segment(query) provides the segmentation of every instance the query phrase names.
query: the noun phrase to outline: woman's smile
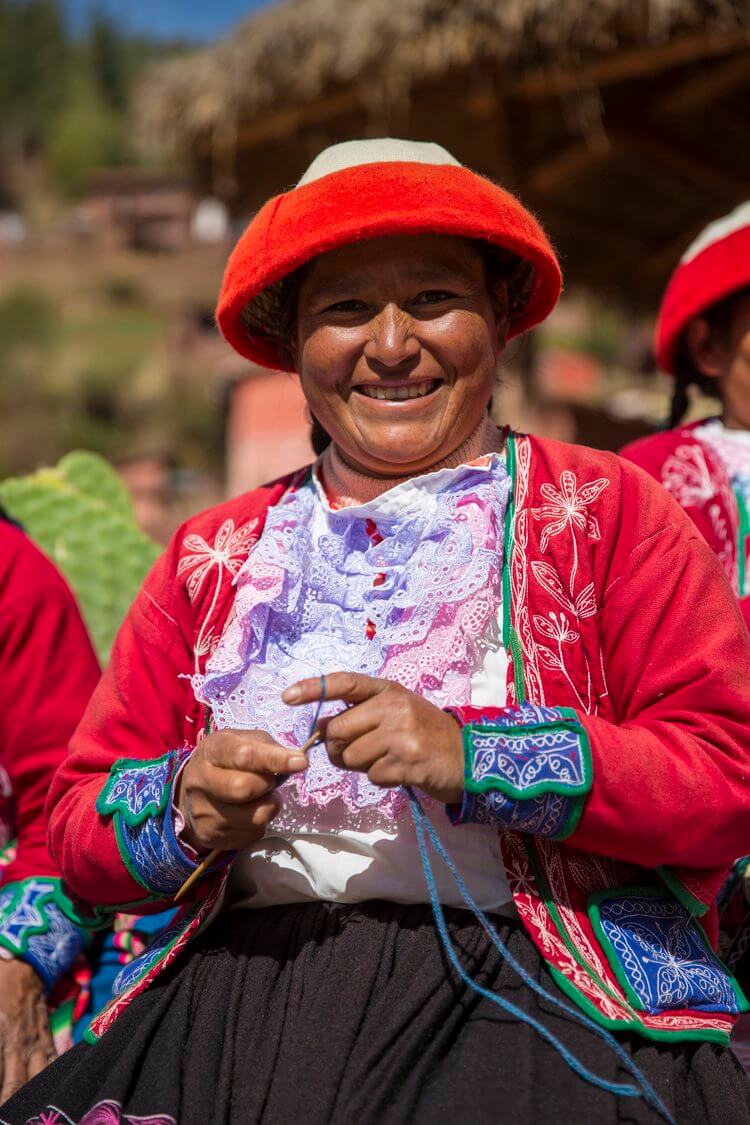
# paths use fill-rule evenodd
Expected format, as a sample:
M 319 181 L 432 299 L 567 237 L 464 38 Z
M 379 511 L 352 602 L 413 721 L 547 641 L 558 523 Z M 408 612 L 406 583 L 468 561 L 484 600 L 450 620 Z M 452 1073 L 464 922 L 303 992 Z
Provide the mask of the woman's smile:
M 432 401 L 445 385 L 445 380 L 435 378 L 426 380 L 391 381 L 381 380 L 375 382 L 358 384 L 352 387 L 352 393 L 367 399 L 380 410 L 384 405 L 387 410 L 396 407 L 399 411 L 419 409 L 425 405 L 427 400 Z

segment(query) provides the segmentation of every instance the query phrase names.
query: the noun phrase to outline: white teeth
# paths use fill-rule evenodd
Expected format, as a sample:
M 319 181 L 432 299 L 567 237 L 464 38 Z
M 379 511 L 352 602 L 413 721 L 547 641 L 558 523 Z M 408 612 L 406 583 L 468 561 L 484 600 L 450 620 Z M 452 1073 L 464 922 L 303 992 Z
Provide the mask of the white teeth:
M 358 389 L 367 396 L 382 400 L 397 401 L 402 401 L 426 396 L 434 391 L 437 385 L 435 381 L 427 383 L 421 383 L 411 387 L 392 387 L 368 385 L 363 385 Z

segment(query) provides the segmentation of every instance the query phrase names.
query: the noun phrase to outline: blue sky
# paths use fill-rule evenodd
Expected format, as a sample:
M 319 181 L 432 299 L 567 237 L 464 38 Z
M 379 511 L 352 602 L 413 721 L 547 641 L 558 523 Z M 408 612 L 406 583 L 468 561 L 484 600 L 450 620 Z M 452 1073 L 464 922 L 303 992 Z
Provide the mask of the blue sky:
M 274 0 L 65 0 L 72 28 L 79 29 L 85 25 L 88 13 L 93 9 L 102 10 L 114 19 L 125 29 L 137 32 L 147 32 L 156 37 L 169 38 L 210 39 L 227 31 L 244 16 L 269 5 Z

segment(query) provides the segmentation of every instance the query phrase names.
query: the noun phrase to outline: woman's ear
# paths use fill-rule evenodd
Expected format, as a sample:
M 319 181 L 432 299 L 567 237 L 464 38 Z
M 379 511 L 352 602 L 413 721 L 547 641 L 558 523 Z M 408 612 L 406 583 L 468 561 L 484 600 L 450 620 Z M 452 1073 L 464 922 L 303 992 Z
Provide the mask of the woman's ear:
M 727 361 L 726 348 L 726 343 L 705 317 L 697 317 L 688 324 L 685 338 L 689 354 L 700 374 L 709 378 L 718 379 L 725 373 Z

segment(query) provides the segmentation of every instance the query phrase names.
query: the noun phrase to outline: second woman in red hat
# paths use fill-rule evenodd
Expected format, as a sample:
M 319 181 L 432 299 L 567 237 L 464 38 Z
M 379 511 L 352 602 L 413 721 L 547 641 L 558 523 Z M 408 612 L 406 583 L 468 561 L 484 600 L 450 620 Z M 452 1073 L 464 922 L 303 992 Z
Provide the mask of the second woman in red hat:
M 750 624 L 750 203 L 743 204 L 730 214 L 710 224 L 684 253 L 665 292 L 657 324 L 657 361 L 675 380 L 669 430 L 630 444 L 622 450 L 622 455 L 638 464 L 663 484 L 688 514 L 719 557 L 725 571 L 739 597 L 744 617 Z M 687 425 L 683 424 L 692 387 L 719 400 L 719 416 Z

